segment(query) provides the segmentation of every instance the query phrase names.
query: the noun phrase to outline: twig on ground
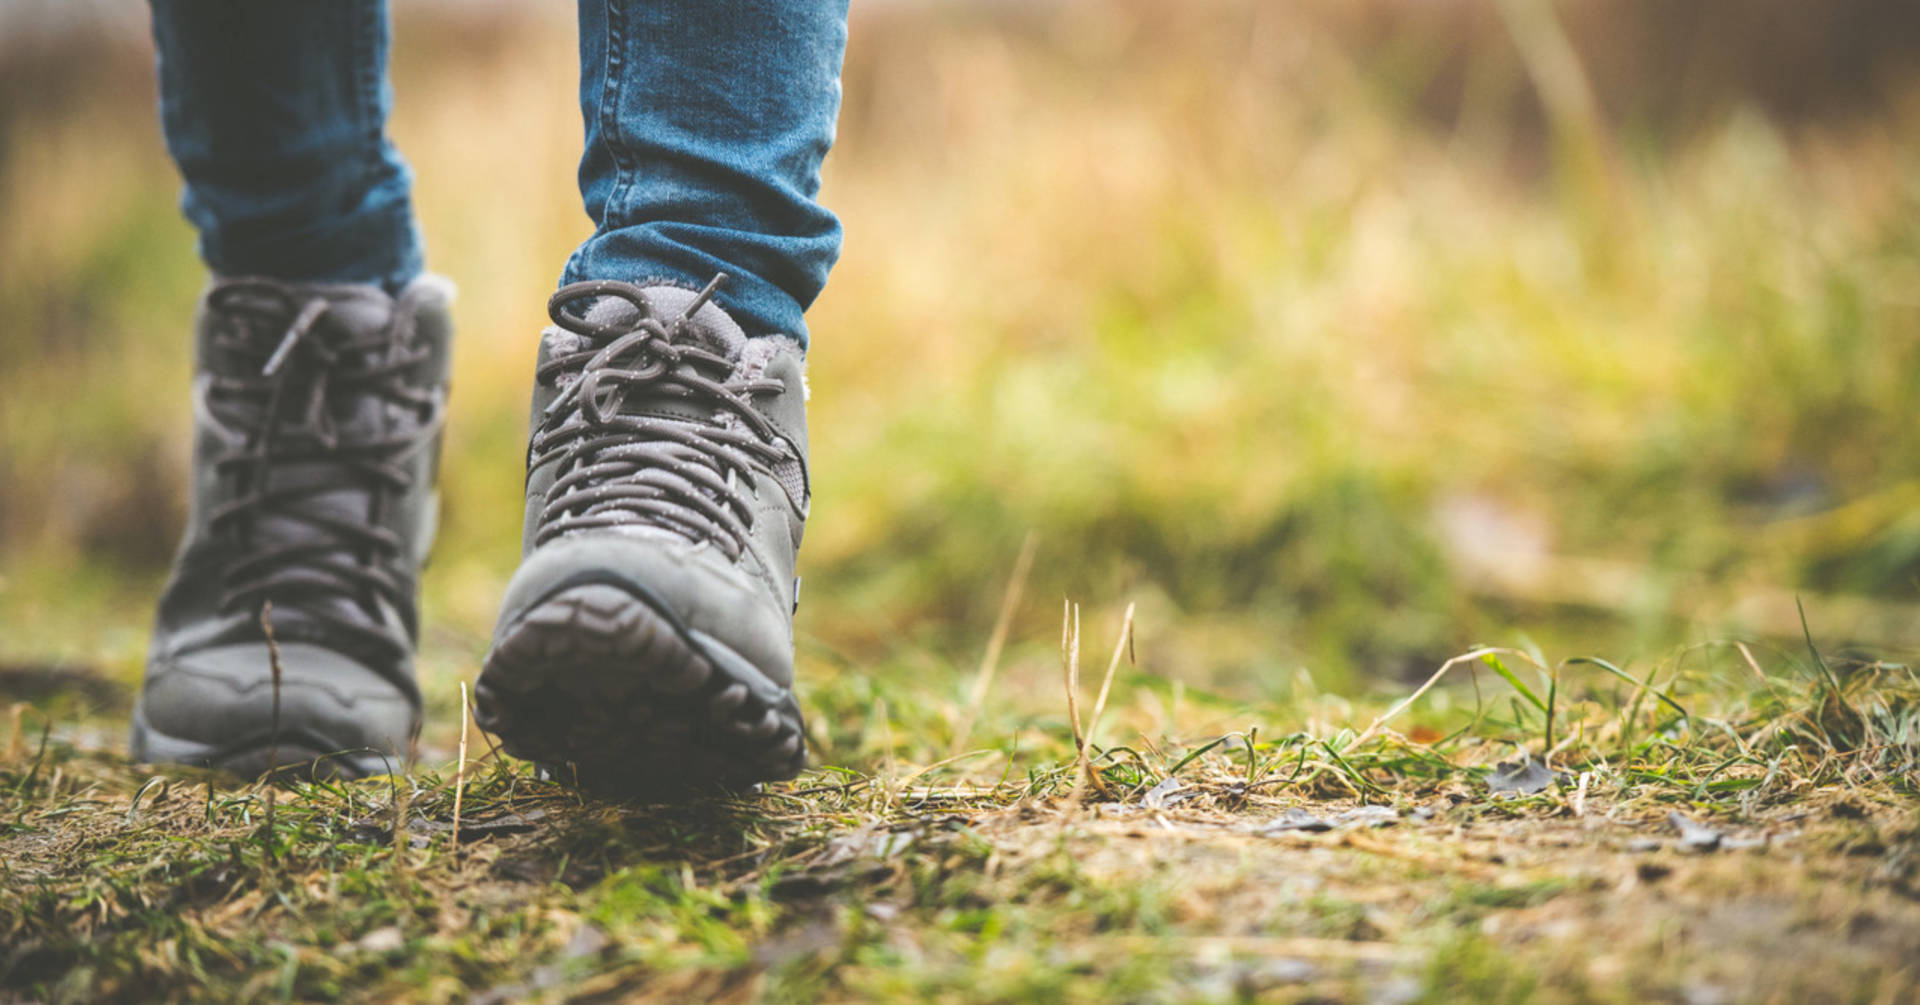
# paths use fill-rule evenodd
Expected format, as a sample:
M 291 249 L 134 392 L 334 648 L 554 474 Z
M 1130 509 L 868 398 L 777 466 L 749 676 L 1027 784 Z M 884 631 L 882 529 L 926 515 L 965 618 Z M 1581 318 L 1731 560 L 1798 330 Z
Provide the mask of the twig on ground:
M 1486 655 L 1515 651 L 1508 649 L 1488 647 L 1476 649 L 1448 660 L 1416 690 L 1381 715 L 1345 749 L 1357 750 L 1367 741 L 1374 737 L 1385 724 L 1395 718 L 1431 688 L 1456 665 L 1477 660 Z
M 1744 641 L 1734 641 L 1734 646 L 1743 658 L 1746 666 L 1750 668 L 1755 677 L 1762 685 L 1768 687 L 1771 691 L 1771 683 L 1759 666 L 1751 651 Z
M 1129 604 L 1125 612 L 1121 629 L 1086 729 L 1084 739 L 1079 746 L 1076 786 L 1076 795 L 1088 782 L 1102 794 L 1106 794 L 1106 782 L 1091 771 L 1091 751 L 1117 669 L 1123 655 L 1130 653 L 1135 605 Z
M 24 754 L 23 730 L 23 716 L 30 706 L 27 702 L 15 702 L 10 708 L 10 727 L 11 731 L 4 757 L 5 763 L 10 764 L 17 762 Z
M 899 781 L 894 749 L 895 738 L 892 730 L 888 706 L 885 698 L 877 698 L 872 715 L 878 719 L 881 730 L 880 742 L 883 746 L 879 789 L 882 801 L 881 808 L 883 813 L 891 812 L 895 804 Z
M 269 774 L 278 766 L 278 744 L 280 735 L 283 670 L 272 622 L 272 601 L 263 600 L 259 618 L 267 647 L 271 680 L 270 731 L 269 742 Z
M 267 646 L 271 681 L 270 729 L 267 769 L 264 779 L 266 794 L 265 832 L 267 836 L 266 850 L 270 859 L 275 856 L 275 831 L 277 792 L 273 782 L 279 767 L 279 749 L 283 671 L 280 655 L 272 625 L 272 603 L 270 599 L 264 599 L 259 618 Z
M 406 786 L 400 786 L 395 778 L 393 816 L 393 854 L 395 868 L 404 874 L 407 862 L 406 852 L 409 842 L 407 831 L 409 810 L 412 793 L 411 782 Z
M 1019 552 L 980 666 L 969 692 L 967 706 L 962 712 L 963 717 L 956 729 L 949 753 L 955 755 L 961 753 L 977 720 L 995 675 L 1010 628 L 1011 621 L 1029 573 L 1035 550 L 1036 536 L 1029 530 Z
M 1076 751 L 1084 749 L 1084 738 L 1078 712 L 1077 690 L 1079 679 L 1079 661 L 1080 639 L 1078 608 L 1069 601 L 1063 601 L 1063 622 L 1062 655 L 1065 670 L 1068 712 Z
M 1385 963 L 1406 959 L 1407 953 L 1388 942 L 1294 936 L 1228 935 L 1161 935 L 1147 936 L 1122 934 L 1103 937 L 1107 943 L 1137 954 L 1183 954 L 1183 958 L 1189 958 L 1203 950 L 1217 950 L 1222 956 L 1235 955 L 1263 958 L 1289 958 L 1347 960 Z
M 479 733 L 489 746 L 489 760 L 496 762 L 502 760 L 504 755 L 487 730 L 481 726 Z
M 50 739 L 52 720 L 43 715 L 43 724 L 36 754 L 28 774 L 23 780 L 15 785 L 14 792 L 30 791 L 38 776 L 46 755 Z
M 459 847 L 461 816 L 465 773 L 468 751 L 468 740 L 470 717 L 467 683 L 463 680 L 459 682 L 461 700 L 462 726 L 458 745 L 452 825 L 450 840 L 452 850 L 457 853 Z

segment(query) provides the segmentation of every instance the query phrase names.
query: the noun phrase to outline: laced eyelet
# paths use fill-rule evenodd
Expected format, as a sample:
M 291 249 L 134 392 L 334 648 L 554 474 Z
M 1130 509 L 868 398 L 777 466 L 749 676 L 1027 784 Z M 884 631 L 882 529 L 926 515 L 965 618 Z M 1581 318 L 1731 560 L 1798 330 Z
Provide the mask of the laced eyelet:
M 697 543 L 712 541 L 731 557 L 739 555 L 756 521 L 752 503 L 743 493 L 753 479 L 740 477 L 779 453 L 772 425 L 755 409 L 750 396 L 761 387 L 734 375 L 735 362 L 684 340 L 687 325 L 718 288 L 717 278 L 674 318 L 651 317 L 646 291 L 635 285 L 605 280 L 563 286 L 549 302 L 549 315 L 558 327 L 588 340 L 596 347 L 554 358 L 541 368 L 540 379 L 561 390 L 544 411 L 529 448 L 529 470 L 550 465 L 554 476 L 536 523 L 535 544 L 578 530 L 637 525 L 659 526 Z M 714 409 L 708 420 L 627 412 L 629 402 L 661 394 Z M 568 308 L 595 298 L 612 298 L 633 305 L 639 313 L 619 323 L 591 319 Z M 719 379 L 708 374 L 724 367 L 728 372 Z
M 372 507 L 384 492 L 404 492 L 415 482 L 409 467 L 422 438 L 437 433 L 439 398 L 434 388 L 409 371 L 433 355 L 427 348 L 410 344 L 413 305 L 403 297 L 394 307 L 391 323 L 376 338 L 352 336 L 327 321 L 329 302 L 318 297 L 298 301 L 282 283 L 233 282 L 217 289 L 207 302 L 216 326 L 212 344 L 220 355 L 208 384 L 208 406 L 220 422 L 243 433 L 242 444 L 212 459 L 213 467 L 234 495 L 215 505 L 207 520 L 208 533 L 228 541 L 217 607 L 226 612 L 256 608 L 269 600 L 282 602 L 372 645 L 395 644 L 374 608 L 381 602 L 407 608 L 412 602 L 405 540 L 384 526 L 355 523 L 307 500 L 349 486 L 369 493 Z M 333 416 L 349 414 L 367 397 L 419 419 L 416 427 L 373 431 L 339 428 Z M 293 464 L 308 468 L 324 464 L 328 478 L 277 484 L 273 473 Z M 322 596 L 350 599 L 350 607 L 304 602 Z M 268 520 L 281 529 L 264 538 L 255 530 Z

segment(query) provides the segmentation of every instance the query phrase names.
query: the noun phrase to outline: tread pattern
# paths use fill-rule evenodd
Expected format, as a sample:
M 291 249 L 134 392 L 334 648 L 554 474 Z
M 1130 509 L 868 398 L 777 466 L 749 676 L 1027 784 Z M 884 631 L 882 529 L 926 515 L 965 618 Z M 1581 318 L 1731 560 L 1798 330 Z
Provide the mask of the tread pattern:
M 646 601 L 616 586 L 590 583 L 566 588 L 524 612 L 502 635 L 487 658 L 474 692 L 480 726 L 499 736 L 507 753 L 537 762 L 556 778 L 606 795 L 669 798 L 706 789 L 731 788 L 794 777 L 806 764 L 805 736 L 798 707 L 791 694 L 770 703 L 712 659 Z

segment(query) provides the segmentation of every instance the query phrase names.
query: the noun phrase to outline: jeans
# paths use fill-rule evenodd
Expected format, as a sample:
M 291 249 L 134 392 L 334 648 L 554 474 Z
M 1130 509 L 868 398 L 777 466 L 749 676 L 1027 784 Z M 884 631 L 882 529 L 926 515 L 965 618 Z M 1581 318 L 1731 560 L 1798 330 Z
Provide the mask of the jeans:
M 816 201 L 821 164 L 835 136 L 848 0 L 580 0 L 580 107 L 586 130 L 578 183 L 595 232 L 567 261 L 561 280 L 610 279 L 701 287 L 718 272 L 729 275 L 717 298 L 749 333 L 807 337 L 802 315 L 822 288 L 842 242 L 838 220 Z M 411 171 L 385 135 L 392 95 L 385 72 L 390 33 L 385 0 L 152 0 L 164 138 L 186 182 L 181 208 L 199 232 L 202 257 L 216 273 L 404 285 L 422 270 L 421 242 L 410 205 Z

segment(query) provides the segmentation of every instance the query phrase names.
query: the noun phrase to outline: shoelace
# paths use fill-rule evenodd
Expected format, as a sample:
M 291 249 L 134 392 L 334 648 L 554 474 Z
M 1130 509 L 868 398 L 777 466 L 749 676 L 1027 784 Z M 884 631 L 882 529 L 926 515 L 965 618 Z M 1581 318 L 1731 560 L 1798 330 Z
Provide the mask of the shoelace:
M 556 461 L 556 475 L 537 523 L 536 546 L 572 531 L 642 524 L 665 528 L 696 543 L 713 541 L 731 558 L 738 558 L 754 523 L 754 510 L 741 485 L 755 467 L 764 468 L 784 458 L 787 447 L 771 424 L 752 406 L 752 395 L 785 388 L 779 380 L 739 378 L 730 359 L 682 338 L 694 314 L 710 300 L 725 276 L 717 276 L 677 318 L 651 318 L 642 288 L 618 281 L 587 281 L 561 287 L 548 302 L 548 314 L 557 326 L 587 339 L 590 347 L 557 356 L 537 370 L 536 380 L 561 390 L 545 412 L 529 447 L 529 470 Z M 630 397 L 675 396 L 715 410 L 714 418 L 704 421 L 622 413 Z M 591 321 L 567 307 L 605 296 L 633 304 L 638 316 L 624 324 Z
M 249 548 L 225 569 L 221 610 L 258 610 L 268 599 L 377 645 L 392 646 L 373 604 L 377 597 L 403 609 L 410 603 L 410 588 L 391 568 L 407 545 L 396 532 L 378 523 L 380 492 L 403 493 L 413 480 L 403 462 L 438 425 L 440 407 L 431 388 L 420 386 L 404 372 L 430 357 L 413 335 L 414 304 L 403 294 L 386 329 L 351 339 L 318 332 L 330 305 L 323 297 L 301 301 L 279 283 L 242 281 L 217 288 L 208 307 L 218 320 L 212 348 L 237 364 L 213 367 L 208 404 L 223 421 L 246 432 L 246 444 L 215 459 L 216 473 L 238 479 L 242 493 L 209 513 L 213 531 L 237 534 Z M 391 435 L 342 434 L 332 416 L 336 406 L 363 402 L 368 395 L 413 411 L 419 422 Z M 357 520 L 329 514 L 305 502 L 345 485 L 372 490 L 374 511 Z M 272 472 L 287 465 L 318 463 L 339 476 L 297 487 L 269 487 Z M 304 525 L 307 531 L 291 542 L 283 526 L 269 543 L 255 542 L 253 531 L 268 516 Z M 261 363 L 262 350 L 278 328 L 279 340 Z M 328 597 L 348 600 L 346 604 L 324 603 Z

